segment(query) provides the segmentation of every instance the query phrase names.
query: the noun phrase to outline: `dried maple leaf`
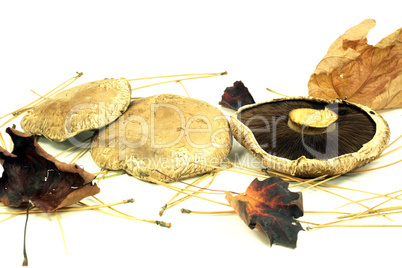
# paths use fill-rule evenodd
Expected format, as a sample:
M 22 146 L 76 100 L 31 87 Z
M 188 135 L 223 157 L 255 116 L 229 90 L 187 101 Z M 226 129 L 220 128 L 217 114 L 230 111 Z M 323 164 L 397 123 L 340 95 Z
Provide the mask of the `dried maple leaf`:
M 35 140 L 34 136 L 26 134 L 11 128 L 7 128 L 6 131 L 10 136 L 14 144 L 14 148 L 11 154 L 0 146 L 0 162 L 3 166 L 4 170 L 0 183 L 0 201 L 6 205 L 18 207 L 25 202 L 30 202 L 45 212 L 51 212 L 59 208 L 74 204 L 85 197 L 97 194 L 100 190 L 97 185 L 92 183 L 95 176 L 85 171 L 76 164 L 67 164 L 59 161 L 54 157 L 44 151 Z
M 240 81 L 236 81 L 233 85 L 232 87 L 227 87 L 225 90 L 221 100 L 219 104 L 227 108 L 228 108 L 236 110 L 241 107 L 248 104 L 252 104 L 255 103 L 255 102 L 247 87 L 244 86 L 243 82 Z
M 367 44 L 367 35 L 370 29 L 375 26 L 375 20 L 368 19 L 348 30 L 331 45 L 327 53 L 316 68 L 308 83 L 309 95 L 329 99 L 341 98 L 357 103 L 365 105 L 375 110 L 402 107 L 402 28 L 387 36 L 374 46 Z
M 271 245 L 276 244 L 292 248 L 296 248 L 297 236 L 298 232 L 303 229 L 300 223 L 294 219 L 303 216 L 302 194 L 289 191 L 288 188 L 289 183 L 284 181 L 278 177 L 270 177 L 262 181 L 255 179 L 249 186 L 244 194 L 239 194 L 235 196 L 228 192 L 226 194 L 226 198 L 231 206 L 232 206 L 243 221 L 253 230 L 257 224 L 261 227 L 268 236 Z

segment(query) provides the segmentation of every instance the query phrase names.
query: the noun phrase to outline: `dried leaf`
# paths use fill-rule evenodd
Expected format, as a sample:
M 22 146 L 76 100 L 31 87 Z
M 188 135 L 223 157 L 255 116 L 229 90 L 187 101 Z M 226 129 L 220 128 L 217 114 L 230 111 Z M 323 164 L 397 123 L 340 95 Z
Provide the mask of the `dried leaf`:
M 4 170 L 0 183 L 0 201 L 6 205 L 18 207 L 25 202 L 31 202 L 37 207 L 46 212 L 51 212 L 59 208 L 74 204 L 85 197 L 97 194 L 101 190 L 91 181 L 96 177 L 75 164 L 67 164 L 59 161 L 54 157 L 44 151 L 35 140 L 34 136 L 23 133 L 11 128 L 7 128 L 6 131 L 11 137 L 15 147 L 11 153 L 0 147 L 0 162 L 3 166 Z
M 225 90 L 221 100 L 219 104 L 227 108 L 229 108 L 235 110 L 236 110 L 244 105 L 256 103 L 255 102 L 247 87 L 244 86 L 243 82 L 240 81 L 236 81 L 233 85 L 232 87 L 227 87 Z
M 308 83 L 309 95 L 332 100 L 337 98 L 346 99 L 350 101 L 368 106 L 375 110 L 402 107 L 402 27 L 382 40 L 375 46 L 367 44 L 367 35 L 370 29 L 375 26 L 375 20 L 368 19 L 348 30 L 331 45 L 328 51 L 311 76 Z
M 261 181 L 255 179 L 247 189 L 245 193 L 234 196 L 227 191 L 226 198 L 231 206 L 232 206 L 243 221 L 253 230 L 257 224 L 261 227 L 268 236 L 271 245 L 276 244 L 292 248 L 296 248 L 297 236 L 298 232 L 303 229 L 300 223 L 294 219 L 303 216 L 302 194 L 289 191 L 288 188 L 289 183 L 284 181 L 278 177 L 271 177 Z

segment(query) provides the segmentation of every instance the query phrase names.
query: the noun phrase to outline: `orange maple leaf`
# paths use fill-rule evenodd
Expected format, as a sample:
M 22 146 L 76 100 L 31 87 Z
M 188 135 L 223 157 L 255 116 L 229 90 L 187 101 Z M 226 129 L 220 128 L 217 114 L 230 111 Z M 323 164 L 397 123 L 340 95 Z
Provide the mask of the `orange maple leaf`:
M 230 204 L 245 223 L 253 230 L 258 224 L 267 235 L 272 246 L 273 243 L 292 248 L 296 248 L 297 236 L 298 232 L 303 229 L 300 223 L 294 219 L 303 216 L 302 193 L 292 192 L 288 190 L 289 183 L 277 177 L 270 177 L 262 181 L 255 179 L 247 189 L 245 193 L 234 196 L 230 193 L 226 191 L 226 198 Z

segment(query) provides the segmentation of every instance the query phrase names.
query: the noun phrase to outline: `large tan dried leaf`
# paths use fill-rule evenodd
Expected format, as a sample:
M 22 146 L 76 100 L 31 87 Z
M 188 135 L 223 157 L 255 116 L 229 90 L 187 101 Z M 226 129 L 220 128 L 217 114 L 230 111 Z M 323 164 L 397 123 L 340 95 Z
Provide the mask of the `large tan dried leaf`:
M 337 98 L 346 99 L 350 101 L 368 106 L 374 110 L 402 107 L 402 27 L 382 40 L 375 46 L 367 44 L 367 35 L 370 29 L 375 26 L 375 20 L 368 19 L 348 30 L 331 45 L 328 51 L 311 76 L 308 83 L 309 95 L 332 100 Z

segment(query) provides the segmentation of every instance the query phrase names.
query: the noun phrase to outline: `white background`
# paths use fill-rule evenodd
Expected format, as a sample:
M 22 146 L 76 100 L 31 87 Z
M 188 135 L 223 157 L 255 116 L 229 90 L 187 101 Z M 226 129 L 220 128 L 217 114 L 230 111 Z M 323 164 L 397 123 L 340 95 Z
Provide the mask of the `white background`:
M 228 72 L 228 76 L 183 82 L 192 97 L 207 101 L 217 106 L 224 89 L 238 80 L 242 80 L 258 102 L 278 97 L 266 91 L 267 87 L 288 95 L 307 95 L 307 83 L 310 75 L 333 41 L 351 27 L 368 18 L 376 19 L 377 25 L 368 35 L 369 43 L 373 44 L 402 26 L 399 1 L 208 1 L 118 1 L 2 1 L 0 5 L 0 83 L 1 93 L 0 112 L 4 114 L 24 105 L 37 97 L 29 89 L 44 94 L 79 71 L 85 74 L 75 85 L 105 78 L 134 78 L 161 75 L 206 72 Z M 94 212 L 60 213 L 68 251 L 66 255 L 57 221 L 54 214 L 31 215 L 29 221 L 27 247 L 31 267 L 137 267 L 291 267 L 366 267 L 400 265 L 400 252 L 402 233 L 401 228 L 331 228 L 299 233 L 297 249 L 293 250 L 277 246 L 270 247 L 263 234 L 249 229 L 236 215 L 207 216 L 201 215 L 184 215 L 179 212 L 182 207 L 197 210 L 221 210 L 226 208 L 199 200 L 188 201 L 168 211 L 159 219 L 158 211 L 174 193 L 163 187 L 142 182 L 132 177 L 122 176 L 100 182 L 100 198 L 108 203 L 130 198 L 136 199 L 136 203 L 117 207 L 135 216 L 171 222 L 172 228 L 168 229 L 149 224 L 121 219 Z M 344 176 L 335 181 L 337 185 L 381 193 L 386 193 L 402 189 L 400 174 L 401 164 L 372 172 Z M 0 267 L 19 267 L 22 262 L 22 250 L 24 215 L 0 223 Z M 332 210 L 348 201 L 341 198 L 315 190 L 304 192 L 305 210 Z M 211 188 L 239 191 L 244 191 L 254 177 L 226 172 L 220 174 Z M 134 91 L 133 96 L 137 97 L 162 93 L 186 94 L 178 83 Z M 381 113 L 390 125 L 393 139 L 401 134 L 401 109 Z M 365 221 L 357 224 L 402 224 L 402 218 L 395 215 L 392 222 L 382 218 Z M 88 154 L 77 162 L 92 173 L 99 170 Z M 54 154 L 67 148 L 68 144 L 49 143 L 42 139 L 44 148 Z M 401 159 L 401 153 L 397 152 L 364 168 L 379 166 Z M 307 215 L 301 219 L 324 223 L 335 219 L 335 215 L 319 216 Z M 231 156 L 237 153 L 253 162 L 248 152 L 236 144 Z M 371 196 L 345 191 L 340 191 L 353 200 Z M 359 206 L 342 208 L 347 211 L 362 211 Z M 62 159 L 68 162 L 74 154 L 65 154 Z M 224 114 L 229 115 L 231 111 L 223 108 Z

